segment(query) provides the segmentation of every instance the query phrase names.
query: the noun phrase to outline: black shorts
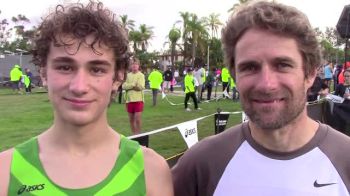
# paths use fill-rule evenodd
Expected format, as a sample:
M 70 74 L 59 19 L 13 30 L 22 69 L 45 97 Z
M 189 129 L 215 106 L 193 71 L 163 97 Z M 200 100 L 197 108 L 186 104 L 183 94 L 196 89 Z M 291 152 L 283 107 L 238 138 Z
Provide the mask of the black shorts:
M 11 81 L 12 83 L 12 89 L 18 89 L 19 91 L 19 81 Z

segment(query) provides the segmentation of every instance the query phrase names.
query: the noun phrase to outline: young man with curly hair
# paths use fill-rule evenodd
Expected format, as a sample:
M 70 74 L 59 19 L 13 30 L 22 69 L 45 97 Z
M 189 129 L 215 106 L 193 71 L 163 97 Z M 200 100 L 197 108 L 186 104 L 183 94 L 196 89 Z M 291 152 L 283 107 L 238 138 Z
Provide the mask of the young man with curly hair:
M 58 5 L 52 14 L 47 16 L 40 25 L 33 49 L 33 62 L 39 67 L 43 83 L 47 86 L 49 99 L 53 106 L 54 114 L 54 120 L 52 126 L 41 134 L 28 141 L 0 154 L 0 195 L 135 195 L 172 195 L 172 186 L 169 167 L 163 158 L 152 150 L 141 146 L 137 143 L 129 140 L 114 130 L 107 123 L 107 109 L 113 92 L 117 90 L 123 79 L 128 61 L 128 41 L 125 33 L 114 14 L 100 3 L 91 1 L 86 6 L 79 3 L 75 4 Z

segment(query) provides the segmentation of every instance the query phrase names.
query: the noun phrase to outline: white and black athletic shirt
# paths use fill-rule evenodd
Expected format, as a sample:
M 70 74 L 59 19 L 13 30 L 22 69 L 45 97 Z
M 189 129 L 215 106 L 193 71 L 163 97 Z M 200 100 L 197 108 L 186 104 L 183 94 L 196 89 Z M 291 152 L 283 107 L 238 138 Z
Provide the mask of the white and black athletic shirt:
M 320 125 L 314 137 L 304 146 L 296 151 L 285 153 L 272 151 L 265 148 L 254 141 L 252 137 L 247 122 L 236 126 L 225 131 L 218 135 L 209 137 L 198 143 L 186 152 L 172 169 L 175 192 L 175 196 L 204 196 L 208 195 L 221 196 L 231 195 L 244 196 L 348 196 L 350 188 L 350 138 L 324 124 Z

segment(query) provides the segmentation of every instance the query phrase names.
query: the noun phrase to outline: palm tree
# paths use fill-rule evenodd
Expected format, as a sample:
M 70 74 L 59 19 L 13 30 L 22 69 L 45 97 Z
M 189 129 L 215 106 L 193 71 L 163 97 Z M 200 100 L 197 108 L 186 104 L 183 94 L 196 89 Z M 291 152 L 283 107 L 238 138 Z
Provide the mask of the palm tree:
M 135 54 L 138 50 L 138 46 L 140 46 L 142 41 L 141 34 L 139 31 L 131 30 L 129 33 L 128 38 L 129 36 L 129 40 L 133 43 L 133 50 Z
M 212 44 L 213 39 L 217 36 L 217 33 L 219 26 L 223 25 L 219 18 L 219 14 L 211 13 L 208 18 L 207 16 L 205 19 L 206 26 L 209 27 L 209 28 L 211 32 L 211 38 L 209 42 L 208 40 L 207 53 L 207 60 L 208 70 L 210 62 L 209 64 L 210 58 L 209 60 L 210 47 Z
M 239 3 L 235 3 L 228 11 L 229 12 L 233 12 L 241 5 L 250 1 L 252 0 L 239 0 Z
M 141 35 L 141 45 L 142 51 L 146 51 L 147 47 L 148 47 L 149 43 L 148 41 L 152 38 L 154 34 L 152 30 L 154 28 L 150 26 L 148 26 L 145 24 L 141 24 L 139 27 L 139 31 Z
M 179 12 L 180 15 L 182 19 L 182 21 L 177 21 L 176 23 L 182 22 L 182 34 L 183 48 L 182 53 L 183 51 L 183 64 L 186 65 L 186 62 L 188 51 L 187 51 L 189 47 L 188 46 L 188 38 L 189 34 L 188 29 L 188 23 L 190 19 L 190 15 L 192 15 L 188 12 Z
M 192 56 L 191 54 L 192 60 L 192 64 L 193 64 L 196 57 L 196 49 L 198 42 L 199 37 L 203 36 L 203 35 L 207 34 L 207 32 L 204 26 L 204 18 L 198 19 L 197 15 L 195 14 L 191 14 L 191 18 L 189 22 L 188 20 L 188 29 L 190 33 L 191 31 L 192 45 Z
M 211 38 L 216 37 L 217 35 L 217 33 L 219 26 L 223 25 L 223 24 L 220 20 L 219 18 L 220 14 L 211 13 L 208 18 L 205 18 L 206 22 L 206 27 L 207 25 L 210 29 L 211 31 Z
M 128 34 L 130 30 L 133 30 L 135 25 L 135 23 L 134 25 L 135 21 L 130 19 L 128 19 L 128 15 L 121 15 L 120 17 L 122 26 L 125 30 L 127 33 Z
M 174 59 L 176 51 L 177 41 L 180 39 L 181 35 L 181 31 L 178 29 L 174 27 L 169 31 L 168 37 L 170 42 L 171 56 L 171 63 L 173 67 L 174 63 Z

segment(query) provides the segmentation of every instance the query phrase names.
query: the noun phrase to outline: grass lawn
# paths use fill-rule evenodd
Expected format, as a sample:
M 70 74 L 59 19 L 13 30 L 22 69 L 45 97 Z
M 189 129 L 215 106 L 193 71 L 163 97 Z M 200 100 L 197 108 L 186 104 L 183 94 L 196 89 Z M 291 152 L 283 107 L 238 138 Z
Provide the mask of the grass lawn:
M 47 97 L 47 93 L 35 93 L 28 95 L 19 95 L 15 94 L 9 89 L 0 89 L 0 151 L 10 148 L 30 138 L 39 134 L 50 126 L 53 120 L 52 107 Z M 146 132 L 176 124 L 215 113 L 219 107 L 224 111 L 232 112 L 233 111 L 240 111 L 240 104 L 229 100 L 214 101 L 209 103 L 202 103 L 198 106 L 204 110 L 197 111 L 185 112 L 183 105 L 172 106 L 164 99 L 162 100 L 160 94 L 158 97 L 158 105 L 155 107 L 150 106 L 152 102 L 150 93 L 145 93 L 145 106 L 142 118 L 142 126 L 143 132 Z M 171 156 L 186 149 L 186 145 L 181 136 L 177 128 L 156 134 L 150 136 L 150 147 L 166 158 Z M 129 136 L 131 132 L 127 113 L 124 104 L 112 103 L 108 111 L 108 120 L 111 126 L 117 131 L 125 136 Z M 199 121 L 197 125 L 200 139 L 214 134 L 214 115 Z M 228 127 L 238 123 L 242 120 L 240 115 L 231 115 L 228 122 Z M 174 103 L 183 103 L 184 97 L 177 95 L 168 95 L 168 99 Z M 36 91 L 44 91 L 40 89 L 33 89 Z M 189 107 L 194 108 L 192 103 Z

